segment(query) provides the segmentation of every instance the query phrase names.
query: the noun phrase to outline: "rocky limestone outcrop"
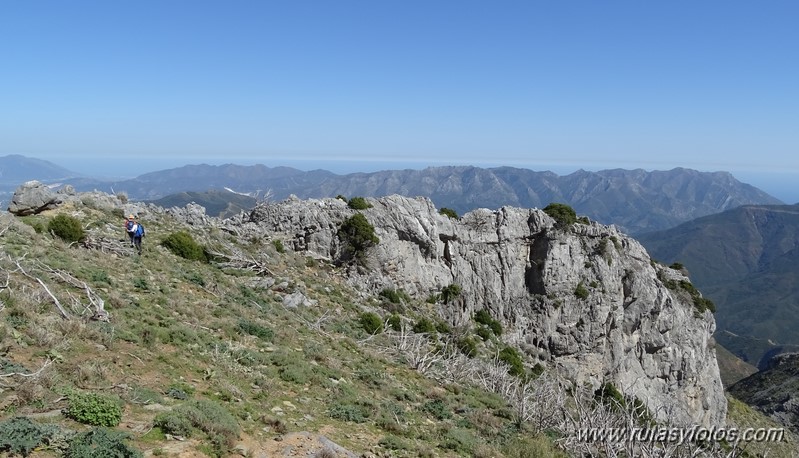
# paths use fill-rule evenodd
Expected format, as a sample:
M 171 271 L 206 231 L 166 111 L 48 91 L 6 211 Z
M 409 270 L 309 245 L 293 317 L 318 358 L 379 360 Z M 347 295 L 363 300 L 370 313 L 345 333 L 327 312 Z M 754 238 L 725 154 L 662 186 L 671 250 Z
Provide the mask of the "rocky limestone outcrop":
M 52 191 L 48 186 L 38 181 L 34 180 L 20 185 L 16 190 L 7 209 L 11 213 L 20 216 L 30 215 L 39 213 L 43 211 L 55 208 L 63 202 L 64 194 L 60 194 Z
M 374 293 L 383 288 L 400 288 L 421 299 L 451 284 L 460 285 L 462 293 L 448 304 L 438 304 L 440 316 L 454 326 L 470 324 L 475 310 L 486 309 L 504 325 L 503 340 L 522 349 L 534 360 L 560 371 L 576 383 L 596 386 L 609 381 L 625 393 L 640 398 L 657 417 L 677 424 L 724 425 L 726 405 L 712 341 L 715 322 L 710 312 L 699 313 L 684 294 L 668 289 L 660 279 L 688 280 L 679 272 L 653 263 L 641 244 L 612 227 L 594 223 L 560 227 L 542 210 L 504 207 L 497 210 L 477 209 L 456 220 L 439 214 L 428 198 L 406 198 L 397 195 L 368 200 L 372 207 L 363 211 L 381 242 L 370 250 L 366 268 L 350 268 L 350 281 L 360 289 Z M 225 220 L 221 226 L 232 233 L 282 238 L 285 247 L 320 258 L 337 261 L 341 248 L 336 232 L 341 223 L 356 212 L 339 199 L 289 200 L 261 205 L 248 214 Z

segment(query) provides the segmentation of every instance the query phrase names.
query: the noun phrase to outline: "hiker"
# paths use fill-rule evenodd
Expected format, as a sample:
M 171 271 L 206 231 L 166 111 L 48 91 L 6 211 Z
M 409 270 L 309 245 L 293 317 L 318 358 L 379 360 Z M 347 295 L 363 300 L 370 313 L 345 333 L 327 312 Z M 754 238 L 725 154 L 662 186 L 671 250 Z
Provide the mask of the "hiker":
M 141 255 L 142 249 L 142 239 L 145 234 L 144 226 L 140 223 L 136 222 L 133 215 L 129 215 L 128 220 L 126 223 L 126 230 L 131 240 L 132 246 L 134 246 L 137 251 L 139 255 Z
M 130 214 L 126 219 L 125 224 L 125 228 L 128 235 L 131 247 L 135 246 L 134 245 L 134 237 L 136 229 L 136 223 L 134 219 L 134 215 Z

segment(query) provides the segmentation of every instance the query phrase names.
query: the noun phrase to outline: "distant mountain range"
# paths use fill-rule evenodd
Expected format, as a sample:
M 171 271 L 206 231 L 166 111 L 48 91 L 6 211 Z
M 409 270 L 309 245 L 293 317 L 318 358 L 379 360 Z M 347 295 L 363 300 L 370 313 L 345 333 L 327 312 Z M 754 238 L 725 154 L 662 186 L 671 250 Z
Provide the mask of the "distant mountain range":
M 227 165 L 192 165 L 144 174 L 133 179 L 112 182 L 80 177 L 61 179 L 64 174 L 43 173 L 37 178 L 45 182 L 57 179 L 73 185 L 79 192 L 97 189 L 108 192 L 125 192 L 133 200 L 156 200 L 178 193 L 228 190 L 258 198 L 268 193 L 275 199 L 281 200 L 292 194 L 302 198 L 345 196 L 381 196 L 393 194 L 430 197 L 438 207 L 449 207 L 461 214 L 476 208 L 497 208 L 505 205 L 542 208 L 553 202 L 562 202 L 572 206 L 578 213 L 606 224 L 615 224 L 627 232 L 635 235 L 640 233 L 668 228 L 689 220 L 747 204 L 782 204 L 779 200 L 752 186 L 741 182 L 727 172 L 702 172 L 681 168 L 665 171 L 624 170 L 619 169 L 590 172 L 581 170 L 562 177 L 549 171 L 540 172 L 510 167 L 486 168 L 463 166 L 433 167 L 420 170 L 397 170 L 339 175 L 324 170 L 304 171 L 286 167 Z M 0 157 L 0 171 L 16 167 L 4 165 L 9 159 Z M 32 169 L 44 162 L 30 159 Z M 18 162 L 21 156 L 12 156 Z
M 799 303 L 799 205 L 747 205 L 717 214 L 706 216 L 660 232 L 639 235 L 638 239 L 653 257 L 665 263 L 679 262 L 687 268 L 695 285 L 717 304 L 717 339 L 724 347 L 751 364 L 764 368 L 773 354 L 799 350 Z
M 0 190 L 7 190 L 15 188 L 20 184 L 32 180 L 38 180 L 44 182 L 53 182 L 68 179 L 73 179 L 81 177 L 81 174 L 67 169 L 48 161 L 27 157 L 20 155 L 8 155 L 0 157 Z

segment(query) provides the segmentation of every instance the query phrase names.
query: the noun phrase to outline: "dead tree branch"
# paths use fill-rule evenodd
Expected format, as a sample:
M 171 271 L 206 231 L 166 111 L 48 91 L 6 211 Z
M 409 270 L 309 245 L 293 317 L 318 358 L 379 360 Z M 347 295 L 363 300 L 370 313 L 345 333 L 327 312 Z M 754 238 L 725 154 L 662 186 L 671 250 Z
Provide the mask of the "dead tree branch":
M 237 250 L 231 254 L 227 254 L 219 252 L 210 252 L 211 256 L 216 259 L 216 263 L 219 267 L 226 268 L 224 267 L 253 271 L 259 276 L 274 276 L 274 275 L 270 268 L 262 261 L 248 256 Z

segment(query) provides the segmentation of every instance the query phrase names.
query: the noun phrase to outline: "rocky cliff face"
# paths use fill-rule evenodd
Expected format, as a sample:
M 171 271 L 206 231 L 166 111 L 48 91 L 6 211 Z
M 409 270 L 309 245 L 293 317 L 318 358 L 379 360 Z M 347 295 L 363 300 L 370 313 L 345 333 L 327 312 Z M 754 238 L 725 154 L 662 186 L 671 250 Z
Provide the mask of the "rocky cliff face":
M 367 269 L 351 269 L 351 281 L 365 291 L 376 292 L 385 287 L 400 288 L 417 297 L 426 297 L 453 283 L 461 286 L 462 294 L 448 304 L 439 304 L 439 315 L 455 326 L 468 323 L 476 310 L 486 309 L 504 324 L 503 340 L 524 350 L 530 357 L 564 373 L 574 381 L 596 386 L 610 381 L 626 394 L 637 396 L 660 418 L 679 424 L 724 425 L 726 403 L 711 338 L 716 323 L 709 312 L 697 313 L 688 299 L 667 288 L 659 278 L 686 279 L 679 272 L 653 263 L 641 244 L 612 228 L 594 223 L 561 228 L 541 210 L 504 207 L 497 210 L 477 209 L 455 220 L 439 214 L 430 199 L 390 196 L 369 201 L 374 207 L 362 211 L 381 240 L 369 253 Z M 266 205 L 223 223 L 231 232 L 280 236 L 287 247 L 321 258 L 336 260 L 341 249 L 336 233 L 342 221 L 356 212 L 338 199 L 307 200 L 291 199 Z

